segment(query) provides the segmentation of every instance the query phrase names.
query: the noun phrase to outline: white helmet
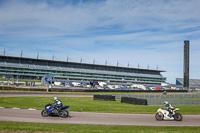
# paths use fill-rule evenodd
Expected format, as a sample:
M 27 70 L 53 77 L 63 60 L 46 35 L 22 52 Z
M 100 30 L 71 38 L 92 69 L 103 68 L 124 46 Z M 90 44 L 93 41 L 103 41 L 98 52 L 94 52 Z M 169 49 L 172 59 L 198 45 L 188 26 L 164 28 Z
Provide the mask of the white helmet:
M 165 105 L 169 104 L 168 101 L 165 101 L 164 104 Z
M 57 100 L 57 97 L 54 97 L 54 100 Z

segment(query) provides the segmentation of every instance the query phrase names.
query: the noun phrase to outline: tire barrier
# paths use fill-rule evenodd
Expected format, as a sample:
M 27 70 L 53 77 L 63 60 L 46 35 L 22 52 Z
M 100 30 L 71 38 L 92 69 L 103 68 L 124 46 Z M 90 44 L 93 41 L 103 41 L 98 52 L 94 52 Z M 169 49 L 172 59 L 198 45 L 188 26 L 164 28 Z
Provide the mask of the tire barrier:
M 136 101 L 137 98 L 123 97 L 121 99 L 121 103 L 125 103 L 134 104 L 138 103 Z
M 109 95 L 94 95 L 93 98 L 94 100 L 98 100 L 111 101 L 115 101 L 115 96 Z
M 128 97 L 122 97 L 121 99 L 121 103 L 126 103 L 140 105 L 147 105 L 147 99 L 140 99 Z

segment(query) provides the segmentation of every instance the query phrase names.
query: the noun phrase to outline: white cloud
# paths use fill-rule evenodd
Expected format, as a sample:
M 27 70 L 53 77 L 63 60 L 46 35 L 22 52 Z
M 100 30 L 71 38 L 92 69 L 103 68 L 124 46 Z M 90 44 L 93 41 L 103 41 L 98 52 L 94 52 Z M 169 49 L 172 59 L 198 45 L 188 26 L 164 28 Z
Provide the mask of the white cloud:
M 114 65 L 119 61 L 123 66 L 127 66 L 128 62 L 136 68 L 139 62 L 141 66 L 146 68 L 148 64 L 154 68 L 158 66 L 167 71 L 164 75 L 168 77 L 170 82 L 174 83 L 175 78 L 182 76 L 183 50 L 183 41 L 187 39 L 191 41 L 191 77 L 199 78 L 197 73 L 199 73 L 198 68 L 200 64 L 198 62 L 200 45 L 198 45 L 200 33 L 200 1 L 196 0 L 168 0 L 170 1 L 152 0 L 147 1 L 145 0 L 108 0 L 96 2 L 92 1 L 72 3 L 67 3 L 67 1 L 58 1 L 51 3 L 44 1 L 1 1 L 0 6 L 0 47 L 3 51 L 4 48 L 16 55 L 22 50 L 30 56 L 36 57 L 37 52 L 40 52 L 40 55 L 51 59 L 53 54 L 58 58 L 65 61 L 68 55 L 76 61 L 80 60 L 81 56 L 87 61 L 92 63 L 94 57 L 99 63 L 104 64 L 106 60 Z

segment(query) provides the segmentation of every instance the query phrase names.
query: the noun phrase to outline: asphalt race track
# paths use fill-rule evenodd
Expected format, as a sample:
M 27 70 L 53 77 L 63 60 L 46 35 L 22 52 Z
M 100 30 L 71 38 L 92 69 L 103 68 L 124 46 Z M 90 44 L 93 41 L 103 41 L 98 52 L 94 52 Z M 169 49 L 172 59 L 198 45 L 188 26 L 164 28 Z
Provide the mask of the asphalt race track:
M 200 126 L 200 115 L 183 115 L 183 120 L 181 121 L 176 121 L 172 120 L 168 121 L 156 121 L 155 116 L 155 114 L 134 114 L 112 113 L 106 113 L 84 112 L 73 112 L 71 111 L 69 112 L 70 116 L 69 118 L 51 117 L 42 117 L 41 114 L 41 110 L 36 110 L 18 109 L 14 109 L 0 108 L 0 121 L 6 121 L 27 122 L 48 123 L 53 123 L 80 124 L 84 124 L 105 125 L 136 125 L 157 126 Z M 76 94 L 48 93 L 20 93 L 0 92 L 0 97 L 5 97 L 26 96 L 40 96 L 45 97 L 43 96 L 52 97 L 56 96 L 59 97 L 93 97 L 93 95 L 87 94 Z
M 66 118 L 54 117 L 42 117 L 41 114 L 41 110 L 34 110 L 14 109 L 10 109 L 0 108 L 0 121 L 6 121 L 27 122 L 48 123 L 54 123 L 79 124 L 83 124 L 104 125 L 136 125 L 157 126 L 200 126 L 200 115 L 183 115 L 183 121 L 156 121 L 154 115 L 155 114 L 132 114 L 112 113 L 105 113 L 85 112 L 74 112 L 70 111 L 70 117 Z

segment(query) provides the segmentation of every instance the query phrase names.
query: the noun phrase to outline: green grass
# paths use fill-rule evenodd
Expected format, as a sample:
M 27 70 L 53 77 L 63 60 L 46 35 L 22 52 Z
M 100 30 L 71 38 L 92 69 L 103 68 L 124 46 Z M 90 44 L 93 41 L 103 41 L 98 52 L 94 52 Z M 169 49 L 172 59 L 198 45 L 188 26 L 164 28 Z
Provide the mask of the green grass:
M 171 127 L 157 126 L 129 126 L 109 125 L 91 125 L 71 124 L 54 124 L 38 123 L 34 123 L 14 122 L 5 122 L 1 121 L 0 124 L 0 133 L 1 131 L 1 130 L 14 131 L 23 131 L 34 132 L 38 131 L 53 132 L 59 132 L 78 133 L 170 133 L 168 132 L 175 133 L 199 133 L 200 131 L 200 127 L 177 127 L 169 126 Z
M 123 103 L 122 104 L 120 100 L 112 101 L 103 101 L 95 100 L 94 101 L 92 97 L 59 97 L 59 98 L 63 103 L 63 105 L 69 105 L 71 111 L 90 112 L 99 112 L 118 113 L 140 113 L 147 114 L 145 113 L 151 114 L 155 114 L 157 110 L 160 106 L 140 105 L 136 105 Z M 0 97 L 0 106 L 5 107 L 9 107 L 28 108 L 43 109 L 46 104 L 48 103 L 52 103 L 53 101 L 53 97 Z M 182 110 L 178 111 L 183 114 L 200 114 L 200 105 L 178 105 L 173 107 L 178 107 Z
M 187 127 L 183 126 L 181 127 L 177 127 L 169 126 L 171 127 L 159 126 L 130 126 L 108 125 L 93 125 L 71 124 L 58 124 L 36 123 L 14 122 L 0 121 L 0 130 L 8 132 L 17 131 L 21 131 L 34 132 L 38 131 L 51 132 L 57 132 L 80 133 L 170 133 L 168 132 L 175 133 L 199 133 L 200 127 Z M 58 97 L 62 101 L 64 105 L 69 105 L 72 112 L 73 111 L 99 112 L 129 113 L 155 113 L 159 106 L 150 106 L 134 105 L 130 104 L 120 103 L 120 100 L 114 101 L 102 101 L 94 100 L 90 97 Z M 0 97 L 0 106 L 7 107 L 33 108 L 44 108 L 45 104 L 53 102 L 53 97 Z M 187 114 L 200 114 L 200 105 L 193 105 L 185 106 L 181 105 L 177 107 L 181 107 L 180 113 Z

